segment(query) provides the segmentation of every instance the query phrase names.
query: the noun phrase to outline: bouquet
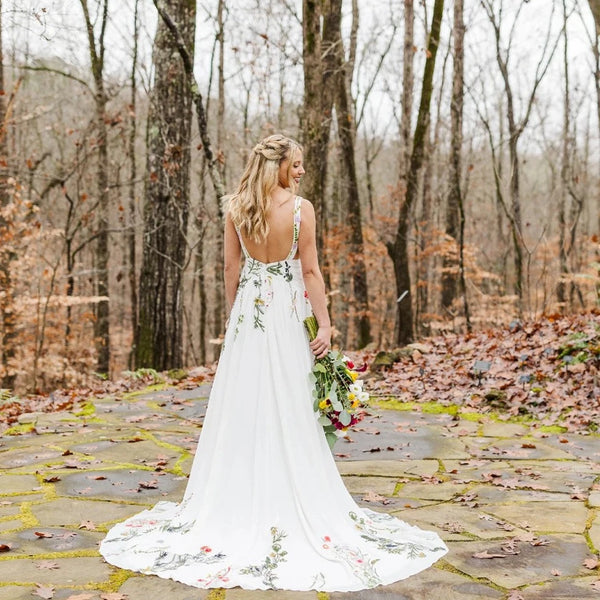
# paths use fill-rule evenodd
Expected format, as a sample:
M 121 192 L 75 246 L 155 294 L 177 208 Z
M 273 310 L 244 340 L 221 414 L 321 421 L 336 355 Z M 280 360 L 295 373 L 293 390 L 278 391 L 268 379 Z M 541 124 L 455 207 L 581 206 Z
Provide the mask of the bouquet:
M 351 426 L 361 421 L 365 413 L 357 410 L 367 405 L 369 394 L 363 390 L 363 383 L 349 358 L 338 351 L 330 350 L 325 357 L 316 359 L 312 371 L 309 376 L 313 385 L 314 410 L 319 413 L 318 421 L 323 427 L 328 444 L 332 449 L 341 432 L 346 431 Z M 315 317 L 311 315 L 305 319 L 304 323 L 311 341 L 315 338 L 318 330 L 318 324 Z

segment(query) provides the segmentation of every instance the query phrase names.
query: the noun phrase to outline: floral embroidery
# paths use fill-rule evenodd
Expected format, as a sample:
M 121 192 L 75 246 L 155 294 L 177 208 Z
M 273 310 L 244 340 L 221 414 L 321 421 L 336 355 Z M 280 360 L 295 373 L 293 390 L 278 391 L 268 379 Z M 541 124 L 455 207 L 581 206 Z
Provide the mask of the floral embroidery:
M 275 527 L 271 527 L 271 532 L 272 540 L 271 551 L 261 565 L 251 565 L 240 570 L 240 574 L 246 574 L 262 578 L 263 583 L 271 589 L 277 589 L 275 586 L 275 581 L 278 577 L 274 570 L 278 567 L 280 563 L 286 561 L 287 552 L 282 549 L 281 542 L 287 535 L 285 532 L 281 531 Z
M 209 564 L 218 562 L 224 559 L 225 555 L 221 553 L 213 553 L 211 548 L 203 546 L 200 553 L 194 554 L 180 554 L 164 550 L 160 551 L 152 566 L 153 570 L 174 570 L 187 565 L 200 563 L 205 564 Z
M 357 578 L 369 588 L 374 587 L 380 584 L 381 580 L 374 566 L 378 559 L 371 559 L 358 548 L 353 548 L 344 545 L 332 543 L 328 535 L 323 538 L 324 543 L 323 548 L 330 551 L 337 559 L 347 564 Z
M 315 575 L 312 582 L 310 586 L 310 589 L 315 589 L 317 590 L 321 588 L 325 585 L 325 578 L 324 573 L 320 572 L 316 574 Z
M 430 548 L 424 544 L 407 541 L 398 541 L 388 537 L 384 537 L 380 535 L 378 530 L 369 526 L 369 521 L 357 516 L 355 512 L 350 512 L 349 516 L 355 523 L 357 528 L 362 532 L 361 537 L 367 541 L 375 543 L 379 549 L 389 553 L 398 554 L 405 554 L 410 559 L 416 559 L 425 557 L 427 552 L 443 551 L 446 548 L 440 547 Z M 395 520 L 391 515 L 385 515 L 383 519 L 378 515 L 373 521 Z M 387 533 L 392 534 L 398 532 L 399 528 L 387 531 Z
M 214 574 L 208 574 L 206 578 L 199 578 L 197 581 L 203 584 L 205 588 L 214 587 L 213 584 L 216 582 L 226 583 L 229 581 L 229 577 L 227 577 L 232 567 L 227 567 Z

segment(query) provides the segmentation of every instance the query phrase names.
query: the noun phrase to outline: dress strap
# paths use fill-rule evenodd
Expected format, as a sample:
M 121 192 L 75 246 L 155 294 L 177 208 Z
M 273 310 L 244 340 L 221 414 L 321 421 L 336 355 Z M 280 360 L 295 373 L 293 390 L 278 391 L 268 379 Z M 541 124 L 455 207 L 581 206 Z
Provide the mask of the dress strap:
M 292 260 L 296 254 L 298 247 L 298 242 L 300 229 L 301 217 L 301 208 L 302 198 L 299 196 L 295 196 L 295 200 L 293 216 L 293 237 L 292 246 L 286 260 Z
M 249 255 L 244 243 L 241 233 L 240 229 L 236 224 L 235 228 L 245 259 L 247 259 L 251 258 Z

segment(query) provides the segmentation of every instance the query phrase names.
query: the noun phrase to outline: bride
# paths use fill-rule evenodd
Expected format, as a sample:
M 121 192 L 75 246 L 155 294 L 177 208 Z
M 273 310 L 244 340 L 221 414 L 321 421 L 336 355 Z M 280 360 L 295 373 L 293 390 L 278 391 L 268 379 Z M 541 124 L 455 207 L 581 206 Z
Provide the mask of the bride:
M 425 569 L 448 551 L 438 534 L 424 531 L 392 516 L 358 507 L 344 486 L 313 407 L 310 373 L 314 357 L 325 357 L 330 345 L 331 331 L 324 285 L 317 258 L 314 209 L 309 201 L 294 194 L 304 170 L 302 150 L 296 142 L 281 135 L 271 135 L 254 147 L 236 192 L 229 199 L 225 228 L 225 287 L 229 316 L 225 338 L 187 488 L 181 504 L 163 501 L 113 527 L 101 543 L 100 552 L 109 563 L 128 569 L 169 578 L 197 587 L 339 591 L 361 590 L 400 580 Z M 319 325 L 317 337 L 309 344 L 302 320 L 313 312 Z

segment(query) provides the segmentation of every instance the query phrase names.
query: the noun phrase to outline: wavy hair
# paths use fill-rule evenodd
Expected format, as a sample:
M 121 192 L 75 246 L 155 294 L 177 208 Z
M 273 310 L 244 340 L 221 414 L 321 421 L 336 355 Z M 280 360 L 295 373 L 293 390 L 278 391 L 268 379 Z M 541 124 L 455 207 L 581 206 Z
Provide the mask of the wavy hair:
M 269 232 L 269 227 L 266 219 L 272 200 L 272 194 L 279 182 L 279 171 L 281 163 L 286 159 L 290 159 L 288 171 L 288 179 L 291 191 L 295 194 L 296 188 L 295 182 L 289 177 L 296 153 L 303 152 L 301 147 L 295 140 L 276 133 L 264 139 L 253 148 L 236 191 L 227 198 L 229 205 L 228 209 L 234 225 L 239 229 L 243 229 L 248 237 L 259 243 L 265 239 Z

